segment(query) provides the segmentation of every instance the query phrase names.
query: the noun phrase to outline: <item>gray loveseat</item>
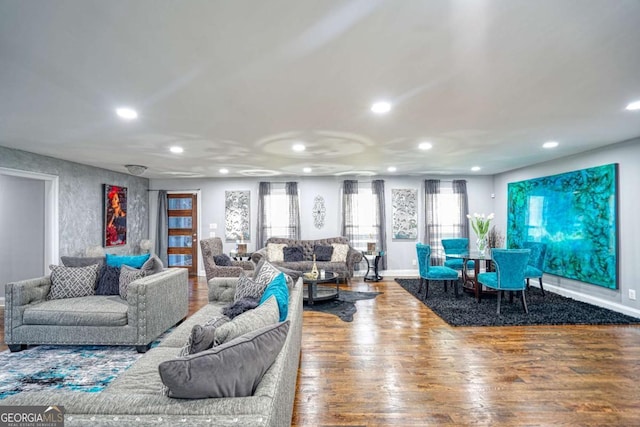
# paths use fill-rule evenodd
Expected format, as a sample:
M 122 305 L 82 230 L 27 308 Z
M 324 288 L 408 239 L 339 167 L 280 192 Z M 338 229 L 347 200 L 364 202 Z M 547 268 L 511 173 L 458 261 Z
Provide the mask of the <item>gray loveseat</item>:
M 162 361 L 176 358 L 181 348 L 185 343 L 193 326 L 204 323 L 220 314 L 223 307 L 233 301 L 237 278 L 216 278 L 209 281 L 209 303 L 182 323 L 157 346 L 146 353 L 126 371 L 100 393 L 64 392 L 23 392 L 0 401 L 0 405 L 64 405 L 66 426 L 110 426 L 117 427 L 126 425 L 145 426 L 238 426 L 249 427 L 272 426 L 282 427 L 291 425 L 302 338 L 302 286 L 299 280 L 290 291 L 288 314 L 290 325 L 286 340 L 274 363 L 265 373 L 252 396 L 232 398 L 216 398 L 189 400 L 169 398 L 162 394 L 162 384 L 157 368 Z
M 135 345 L 139 352 L 147 351 L 149 344 L 172 326 L 184 319 L 188 313 L 188 272 L 184 269 L 167 269 L 158 273 L 135 280 L 129 284 L 126 301 L 118 295 L 94 295 L 81 297 L 47 300 L 51 283 L 51 275 L 7 284 L 5 288 L 5 342 L 12 351 L 18 351 L 29 345 L 45 344 L 64 345 L 82 344 L 97 345 Z
M 349 244 L 348 238 L 342 237 L 336 237 L 323 239 L 305 240 L 272 237 L 267 240 L 266 244 L 272 243 L 285 244 L 290 247 L 298 246 L 302 247 L 303 257 L 303 261 L 287 262 L 273 261 L 269 260 L 269 262 L 277 266 L 285 269 L 302 273 L 310 271 L 313 263 L 314 246 L 331 246 L 332 243 Z M 363 259 L 362 253 L 354 248 L 350 247 L 345 262 L 317 261 L 317 268 L 339 273 L 341 277 L 348 280 L 353 277 L 355 265 Z M 262 258 L 267 259 L 267 248 L 265 247 L 253 253 L 251 259 L 254 263 L 258 264 Z

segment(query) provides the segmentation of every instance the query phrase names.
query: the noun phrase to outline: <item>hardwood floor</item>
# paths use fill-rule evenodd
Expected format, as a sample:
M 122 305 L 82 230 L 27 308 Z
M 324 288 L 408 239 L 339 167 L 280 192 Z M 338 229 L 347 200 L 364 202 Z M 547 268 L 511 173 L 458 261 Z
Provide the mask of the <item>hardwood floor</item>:
M 359 301 L 353 323 L 347 323 L 327 313 L 304 312 L 303 343 L 293 418 L 293 426 L 430 426 L 498 425 L 503 426 L 630 426 L 640 424 L 640 326 L 576 326 L 465 328 L 452 328 L 391 280 L 375 283 L 352 282 L 350 289 L 384 292 L 375 299 Z M 190 313 L 207 303 L 207 290 L 204 278 L 192 282 Z M 2 331 L 0 349 L 6 349 Z

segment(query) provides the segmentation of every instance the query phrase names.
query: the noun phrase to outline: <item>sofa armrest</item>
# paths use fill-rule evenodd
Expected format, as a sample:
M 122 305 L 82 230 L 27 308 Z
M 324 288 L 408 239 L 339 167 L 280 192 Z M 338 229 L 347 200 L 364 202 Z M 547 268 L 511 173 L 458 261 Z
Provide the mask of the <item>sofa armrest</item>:
M 5 342 L 12 343 L 12 330 L 22 325 L 23 313 L 27 306 L 45 301 L 50 289 L 51 283 L 50 275 L 38 278 L 30 279 L 9 283 L 5 285 L 5 305 L 4 310 Z
M 208 298 L 209 302 L 233 302 L 238 279 L 237 277 L 216 277 L 208 281 Z
M 349 277 L 353 277 L 354 268 L 356 264 L 360 262 L 363 258 L 362 252 L 351 247 L 350 246 L 347 256 L 346 260 Z
M 255 268 L 255 264 L 251 261 L 250 260 L 244 261 L 237 261 L 233 260 L 232 263 L 233 267 L 239 267 L 246 271 L 253 271 Z
M 189 297 L 188 269 L 180 268 L 170 268 L 161 272 L 138 279 L 130 283 L 127 292 L 128 314 L 128 322 L 130 326 L 137 328 L 137 345 L 146 345 L 170 327 L 186 317 L 188 313 Z
M 253 252 L 251 256 L 251 261 L 257 265 L 260 261 L 262 258 L 266 259 L 267 251 L 266 247 L 262 248 L 257 251 Z

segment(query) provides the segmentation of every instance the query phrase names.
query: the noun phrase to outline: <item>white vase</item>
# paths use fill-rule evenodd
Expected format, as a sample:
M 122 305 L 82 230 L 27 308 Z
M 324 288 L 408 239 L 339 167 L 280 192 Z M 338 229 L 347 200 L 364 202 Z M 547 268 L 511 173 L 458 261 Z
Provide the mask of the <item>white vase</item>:
M 478 252 L 483 256 L 486 255 L 488 247 L 488 242 L 487 235 L 482 235 L 484 236 L 478 236 L 477 241 L 476 239 L 476 244 Z

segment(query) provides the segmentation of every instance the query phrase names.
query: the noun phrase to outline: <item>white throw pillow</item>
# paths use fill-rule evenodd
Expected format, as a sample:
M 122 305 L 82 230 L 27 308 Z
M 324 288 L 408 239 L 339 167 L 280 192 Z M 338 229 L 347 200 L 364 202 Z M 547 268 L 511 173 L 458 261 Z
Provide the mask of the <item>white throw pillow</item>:
M 331 262 L 346 262 L 349 249 L 349 245 L 347 244 L 332 243 L 333 251 L 331 258 Z
M 271 262 L 284 262 L 284 252 L 283 250 L 288 244 L 270 243 L 267 246 L 267 260 Z

